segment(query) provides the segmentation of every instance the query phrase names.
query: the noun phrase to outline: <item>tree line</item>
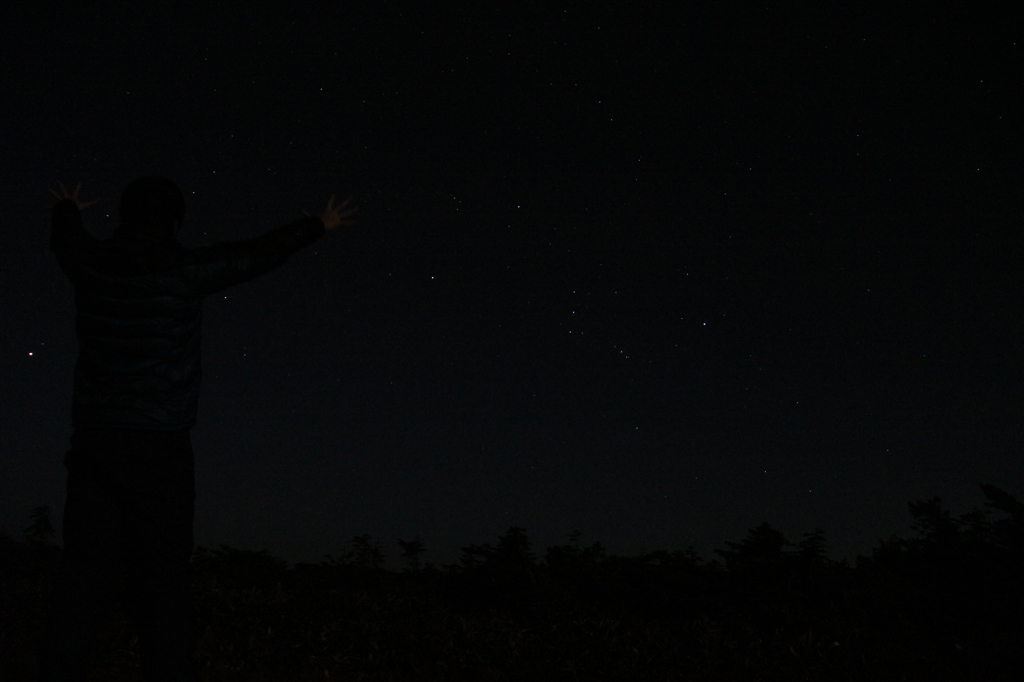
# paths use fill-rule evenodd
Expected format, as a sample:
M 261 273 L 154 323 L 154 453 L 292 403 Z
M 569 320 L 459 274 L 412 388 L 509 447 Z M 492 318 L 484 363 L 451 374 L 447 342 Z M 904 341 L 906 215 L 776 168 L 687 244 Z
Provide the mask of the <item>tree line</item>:
M 420 538 L 397 541 L 403 566 L 399 571 L 385 571 L 385 546 L 369 535 L 354 536 L 346 549 L 315 564 L 287 562 L 263 551 L 197 547 L 192 558 L 199 606 L 211 621 L 232 623 L 210 633 L 210 647 L 232 646 L 237 634 L 236 605 L 254 602 L 251 643 L 266 635 L 266 646 L 288 652 L 331 631 L 338 641 L 311 656 L 367 656 L 360 666 L 333 670 L 381 676 L 389 664 L 408 671 L 439 666 L 436 679 L 448 679 L 444 670 L 505 671 L 544 671 L 560 665 L 591 678 L 614 667 L 623 679 L 669 679 L 681 669 L 701 669 L 699 679 L 868 679 L 880 674 L 920 679 L 1014 679 L 1024 662 L 1024 503 L 994 485 L 983 484 L 984 506 L 956 517 L 936 498 L 908 503 L 915 538 L 889 536 L 852 562 L 830 560 L 824 531 L 816 528 L 794 543 L 767 522 L 751 529 L 740 542 L 727 542 L 706 562 L 692 550 L 660 550 L 633 556 L 610 555 L 599 541 L 584 545 L 577 530 L 565 544 L 549 546 L 538 557 L 524 528 L 512 526 L 493 543 L 465 545 L 456 564 L 437 566 L 424 561 L 425 547 Z M 47 507 L 38 507 L 20 541 L 0 533 L 0 576 L 51 575 L 60 555 Z M 291 603 L 305 604 L 286 628 L 278 611 Z M 390 651 L 390 664 L 379 659 L 383 650 Z M 237 663 L 261 661 L 255 653 Z

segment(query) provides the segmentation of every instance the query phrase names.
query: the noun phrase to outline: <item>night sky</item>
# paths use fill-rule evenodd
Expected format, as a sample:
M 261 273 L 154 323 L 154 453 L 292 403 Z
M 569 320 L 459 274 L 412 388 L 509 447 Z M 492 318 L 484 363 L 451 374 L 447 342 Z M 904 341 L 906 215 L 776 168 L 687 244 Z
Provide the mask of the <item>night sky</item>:
M 834 559 L 865 554 L 884 536 L 912 537 L 907 502 L 937 496 L 957 515 L 983 504 L 982 482 L 1024 497 L 1021 367 L 1023 13 L 982 15 L 981 3 L 846 3 L 846 8 L 773 3 L 536 3 L 473 3 L 414 9 L 394 3 L 207 3 L 190 8 L 80 3 L 60 9 L 27 2 L 1 10 L 0 212 L 0 527 L 20 538 L 32 508 L 48 504 L 58 532 L 63 511 L 75 355 L 73 290 L 48 248 L 52 188 L 81 181 L 85 228 L 101 239 L 114 232 L 120 193 L 132 179 L 153 173 L 175 179 L 188 197 L 181 241 L 187 248 L 251 237 L 323 208 L 330 193 L 355 196 L 360 221 L 331 232 L 276 271 L 205 300 L 203 383 L 196 428 L 196 545 L 265 549 L 290 561 L 316 562 L 364 532 L 383 542 L 392 569 L 399 566 L 397 539 L 421 537 L 434 564 L 455 563 L 461 546 L 495 542 L 511 525 L 525 528 L 538 553 L 576 531 L 620 554 L 693 548 L 704 558 L 766 521 L 794 542 L 821 527 Z

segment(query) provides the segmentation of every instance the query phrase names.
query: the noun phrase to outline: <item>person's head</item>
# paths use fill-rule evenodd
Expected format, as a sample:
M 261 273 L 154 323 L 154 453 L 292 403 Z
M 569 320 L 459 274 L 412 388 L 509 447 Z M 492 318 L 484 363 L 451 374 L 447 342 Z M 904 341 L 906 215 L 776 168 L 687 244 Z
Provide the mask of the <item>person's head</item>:
M 133 181 L 126 187 L 121 196 L 119 210 L 120 224 L 125 231 L 156 238 L 160 240 L 169 240 L 175 238 L 184 220 L 185 206 L 184 196 L 180 189 L 172 180 L 158 176 L 146 176 Z

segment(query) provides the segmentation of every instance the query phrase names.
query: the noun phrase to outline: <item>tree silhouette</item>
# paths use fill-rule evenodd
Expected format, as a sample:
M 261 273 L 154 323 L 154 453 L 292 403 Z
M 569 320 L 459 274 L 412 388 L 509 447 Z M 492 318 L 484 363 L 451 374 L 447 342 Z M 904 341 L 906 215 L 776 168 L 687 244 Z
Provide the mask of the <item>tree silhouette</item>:
M 992 531 L 1000 544 L 1006 549 L 1016 553 L 1024 553 L 1024 504 L 1009 494 L 993 485 L 989 484 L 982 484 L 981 488 L 987 499 L 986 506 L 1009 514 L 1011 518 L 996 521 L 991 524 Z
M 960 535 L 958 527 L 949 510 L 942 508 L 941 497 L 934 497 L 929 500 L 910 502 L 908 506 L 911 514 L 915 520 L 911 527 L 923 536 L 926 543 L 931 545 L 950 546 L 957 544 Z
M 407 564 L 409 570 L 414 573 L 419 572 L 421 567 L 421 557 L 424 552 L 424 544 L 418 536 L 410 541 L 404 541 L 399 538 L 398 542 L 402 549 L 401 553 Z
M 472 544 L 461 548 L 460 564 L 464 570 L 471 570 L 479 567 L 485 564 L 494 553 L 494 549 L 488 544 L 479 545 L 477 544 Z
M 530 584 L 536 581 L 536 558 L 530 547 L 530 543 L 525 530 L 519 527 L 511 527 L 500 538 L 496 548 L 487 544 L 479 545 L 474 544 L 461 548 L 461 570 L 465 572 L 486 575 L 493 581 L 506 585 L 516 583 Z
M 795 553 L 801 564 L 808 566 L 821 566 L 829 563 L 826 548 L 827 543 L 822 529 L 816 527 L 813 532 L 805 533 L 804 538 L 798 545 L 799 549 Z
M 985 505 L 1009 513 L 1015 522 L 1019 524 L 1024 524 L 1024 504 L 1009 494 L 997 487 L 991 484 L 981 484 L 982 490 L 988 500 Z
M 582 535 L 580 531 L 575 530 L 569 534 L 569 544 L 549 546 L 546 550 L 544 560 L 548 567 L 557 571 L 576 571 L 582 567 L 595 565 L 606 558 L 606 552 L 601 542 L 595 542 L 589 547 L 580 548 L 579 542 Z
M 573 530 L 569 535 L 569 543 L 573 548 L 578 549 L 579 547 L 579 542 L 582 536 L 581 531 L 577 530 Z
M 270 588 L 282 582 L 288 571 L 288 562 L 272 555 L 266 549 L 257 551 L 235 548 L 221 544 L 219 549 L 212 550 L 201 545 L 194 549 L 191 563 L 198 573 L 211 576 L 212 585 L 222 584 L 229 586 Z
M 531 550 L 529 540 L 525 530 L 520 527 L 510 527 L 506 533 L 500 537 L 494 558 L 495 562 L 502 566 L 517 569 L 532 567 L 535 563 L 535 555 Z
M 353 537 L 352 544 L 354 552 L 353 564 L 359 568 L 376 570 L 382 568 L 385 560 L 385 556 L 383 552 L 383 546 L 368 534 Z
M 787 540 L 781 532 L 776 530 L 766 522 L 756 528 L 750 530 L 747 537 L 741 543 L 725 542 L 733 549 L 729 550 L 714 549 L 715 553 L 723 557 L 727 570 L 761 567 L 780 564 L 786 559 L 782 548 L 794 545 Z

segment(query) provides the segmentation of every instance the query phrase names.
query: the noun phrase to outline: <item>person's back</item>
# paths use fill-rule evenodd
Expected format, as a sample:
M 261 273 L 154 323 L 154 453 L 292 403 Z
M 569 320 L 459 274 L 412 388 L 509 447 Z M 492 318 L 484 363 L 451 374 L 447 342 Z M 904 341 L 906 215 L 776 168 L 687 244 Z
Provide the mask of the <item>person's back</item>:
M 308 216 L 255 238 L 191 250 L 181 246 L 174 238 L 184 218 L 184 200 L 176 184 L 161 177 L 144 177 L 130 184 L 121 199 L 121 223 L 110 240 L 98 241 L 83 230 L 77 206 L 69 199 L 55 205 L 51 246 L 76 291 L 76 328 L 80 352 L 75 371 L 72 424 L 77 428 L 107 427 L 158 430 L 187 430 L 195 424 L 201 376 L 200 341 L 202 317 L 201 301 L 205 296 L 254 278 L 284 264 L 291 254 L 322 237 L 326 226 L 320 218 Z
M 119 226 L 111 239 L 99 241 L 84 230 L 79 211 L 96 202 L 84 203 L 64 190 L 53 208 L 50 247 L 74 287 L 79 354 L 75 368 L 71 449 L 64 455 L 68 478 L 62 533 L 65 549 L 40 654 L 40 680 L 84 679 L 97 642 L 97 619 L 112 606 L 118 563 L 128 563 L 143 671 L 147 679 L 198 679 L 193 644 L 189 564 L 193 548 L 194 462 L 189 430 L 195 425 L 201 376 L 202 298 L 283 265 L 291 254 L 322 237 L 326 231 L 348 223 L 354 209 L 341 212 L 348 200 L 335 208 L 333 194 L 318 218 L 309 215 L 255 238 L 188 250 L 175 240 L 184 220 L 185 206 L 181 190 L 169 179 L 151 176 L 132 182 L 122 194 Z

